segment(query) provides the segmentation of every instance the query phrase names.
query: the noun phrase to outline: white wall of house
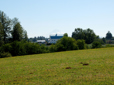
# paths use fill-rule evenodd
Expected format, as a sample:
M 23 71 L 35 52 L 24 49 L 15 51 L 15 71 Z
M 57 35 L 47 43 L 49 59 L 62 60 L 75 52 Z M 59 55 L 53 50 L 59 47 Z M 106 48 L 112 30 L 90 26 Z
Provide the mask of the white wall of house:
M 46 40 L 37 40 L 36 43 L 41 44 L 46 44 Z
M 49 43 L 51 43 L 55 44 L 59 39 L 50 39 Z
M 49 40 L 48 38 L 48 43 L 53 44 L 55 44 L 58 40 L 62 38 L 64 36 L 58 36 L 57 34 L 54 36 L 50 36 Z

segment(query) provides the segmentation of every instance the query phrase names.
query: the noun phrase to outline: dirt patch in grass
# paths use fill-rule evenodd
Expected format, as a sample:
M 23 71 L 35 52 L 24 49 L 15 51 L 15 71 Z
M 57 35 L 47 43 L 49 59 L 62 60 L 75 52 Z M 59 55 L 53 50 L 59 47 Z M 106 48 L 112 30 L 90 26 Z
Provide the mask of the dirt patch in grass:
M 32 72 L 28 74 L 34 74 Z
M 71 67 L 67 67 L 64 69 L 71 69 Z
M 90 65 L 88 64 L 90 63 L 85 63 L 81 62 L 79 63 L 82 64 L 84 66 Z
M 83 66 L 85 66 L 90 65 L 88 63 L 84 63 Z

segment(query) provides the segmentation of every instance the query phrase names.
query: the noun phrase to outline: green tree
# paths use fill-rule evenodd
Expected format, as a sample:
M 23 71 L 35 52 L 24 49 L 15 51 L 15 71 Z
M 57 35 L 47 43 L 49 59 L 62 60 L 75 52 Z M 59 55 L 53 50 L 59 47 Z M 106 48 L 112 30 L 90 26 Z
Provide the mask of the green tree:
M 19 41 L 24 40 L 24 41 L 28 41 L 28 38 L 27 31 L 23 29 L 20 23 L 17 18 L 13 18 L 15 19 L 12 19 L 12 28 L 13 26 L 12 35 L 13 41 L 17 41 L 15 40 Z
M 82 28 L 76 28 L 74 32 L 72 34 L 72 38 L 74 38 L 76 40 L 80 39 L 84 39 L 84 35 L 83 30 Z
M 2 25 L 0 22 L 0 46 L 2 46 L 4 42 L 3 41 L 3 31 L 4 33 Z
M 72 38 L 77 39 L 75 40 L 81 39 L 85 40 L 86 43 L 89 44 L 93 42 L 95 38 L 96 35 L 95 35 L 94 31 L 89 28 L 85 30 L 84 30 L 80 28 L 76 28 L 74 32 L 72 34 Z
M 61 51 L 72 50 L 77 50 L 78 48 L 78 46 L 76 40 L 72 38 L 64 36 L 64 37 L 57 41 L 56 45 L 57 51 Z
M 85 49 L 86 47 L 85 40 L 77 40 L 77 44 L 79 49 Z
M 102 45 L 101 44 L 99 41 L 94 41 L 92 44 L 92 48 L 101 48 Z
M 84 39 L 87 44 L 91 44 L 95 39 L 96 36 L 93 30 L 89 28 L 88 29 L 83 31 L 85 35 Z
M 111 39 L 112 38 L 112 34 L 109 30 L 108 33 L 106 35 L 106 39 Z
M 5 13 L 1 11 L 0 12 L 0 23 L 2 24 L 3 30 L 3 39 L 4 43 L 7 43 L 7 39 L 10 37 L 11 29 L 11 19 L 8 18 L 10 17 L 7 17 Z
M 66 33 L 65 32 L 64 36 L 68 37 L 68 34 Z
M 23 29 L 19 22 L 13 27 L 12 34 L 13 41 L 21 41 L 23 38 Z
M 53 45 L 49 46 L 49 51 L 52 52 L 56 52 L 57 50 L 57 49 L 56 45 L 51 44 Z

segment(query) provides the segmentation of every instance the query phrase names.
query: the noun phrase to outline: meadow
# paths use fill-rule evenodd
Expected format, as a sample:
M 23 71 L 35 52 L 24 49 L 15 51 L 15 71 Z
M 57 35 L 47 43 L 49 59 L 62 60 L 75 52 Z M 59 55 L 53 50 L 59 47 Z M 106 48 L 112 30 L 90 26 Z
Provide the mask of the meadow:
M 19 56 L 4 58 L 0 58 L 0 85 L 114 85 L 114 49 L 113 47 L 111 48 L 104 48 L 96 49 L 82 50 L 59 52 L 42 54 L 28 55 L 23 56 Z

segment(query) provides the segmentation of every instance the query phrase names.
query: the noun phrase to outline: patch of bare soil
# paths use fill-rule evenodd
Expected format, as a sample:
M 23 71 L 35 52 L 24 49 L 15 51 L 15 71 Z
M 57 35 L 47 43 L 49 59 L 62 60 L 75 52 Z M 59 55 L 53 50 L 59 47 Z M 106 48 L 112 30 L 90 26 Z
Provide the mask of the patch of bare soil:
M 90 65 L 88 64 L 90 63 L 85 63 L 81 62 L 79 63 L 82 64 L 84 66 Z
M 71 69 L 71 67 L 67 67 L 64 69 Z

